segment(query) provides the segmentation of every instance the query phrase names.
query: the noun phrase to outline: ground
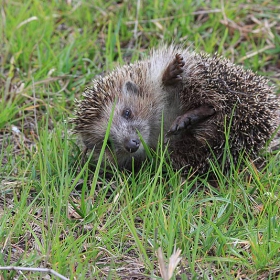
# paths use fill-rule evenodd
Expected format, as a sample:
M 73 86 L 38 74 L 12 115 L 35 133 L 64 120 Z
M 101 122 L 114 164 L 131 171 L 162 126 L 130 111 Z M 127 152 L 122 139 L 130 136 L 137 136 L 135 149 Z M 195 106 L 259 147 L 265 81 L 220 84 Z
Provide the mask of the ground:
M 159 149 L 154 165 L 145 165 L 139 174 L 116 172 L 109 179 L 97 169 L 88 169 L 88 163 L 81 164 L 81 149 L 71 131 L 72 127 L 68 120 L 73 116 L 75 98 L 80 98 L 82 92 L 94 77 L 112 69 L 117 65 L 140 59 L 153 47 L 172 42 L 183 45 L 197 51 L 205 51 L 211 54 L 217 53 L 266 77 L 275 85 L 275 93 L 280 93 L 280 6 L 277 0 L 265 1 L 172 1 L 168 0 L 154 1 L 41 1 L 28 1 L 3 1 L 1 8 L 0 75 L 0 267 L 0 279 L 55 279 L 51 271 L 40 272 L 38 268 L 49 268 L 71 279 L 164 279 L 164 262 L 178 264 L 173 273 L 173 279 L 278 279 L 280 272 L 280 196 L 279 192 L 280 176 L 279 154 L 277 150 L 267 155 L 267 163 L 263 170 L 257 170 L 252 162 L 247 162 L 244 167 L 234 167 L 229 174 L 223 174 L 220 167 L 213 165 L 214 181 L 205 176 L 185 178 L 173 170 L 163 157 L 164 151 Z M 34 271 L 3 269 L 8 266 L 29 268 L 34 267 Z M 180 256 L 169 259 L 177 247 L 180 251 Z

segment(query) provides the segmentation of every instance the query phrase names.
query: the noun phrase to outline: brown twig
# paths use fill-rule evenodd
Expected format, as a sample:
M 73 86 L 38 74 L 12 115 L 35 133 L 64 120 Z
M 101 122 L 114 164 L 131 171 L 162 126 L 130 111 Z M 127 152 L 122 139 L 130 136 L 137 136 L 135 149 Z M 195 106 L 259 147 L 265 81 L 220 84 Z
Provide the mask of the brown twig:
M 70 279 L 62 275 L 52 269 L 45 268 L 41 268 L 25 267 L 19 267 L 11 266 L 1 267 L 0 265 L 0 270 L 7 270 L 24 271 L 41 272 L 49 273 L 63 280 L 68 280 Z

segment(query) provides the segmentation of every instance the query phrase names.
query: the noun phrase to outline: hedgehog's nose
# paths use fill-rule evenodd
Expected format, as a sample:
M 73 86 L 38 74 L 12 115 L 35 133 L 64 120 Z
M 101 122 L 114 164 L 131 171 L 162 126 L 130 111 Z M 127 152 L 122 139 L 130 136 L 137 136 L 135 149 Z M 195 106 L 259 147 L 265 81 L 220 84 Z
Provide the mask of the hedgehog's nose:
M 127 151 L 131 153 L 133 153 L 137 151 L 140 145 L 140 140 L 136 138 L 130 138 L 125 141 L 124 146 Z

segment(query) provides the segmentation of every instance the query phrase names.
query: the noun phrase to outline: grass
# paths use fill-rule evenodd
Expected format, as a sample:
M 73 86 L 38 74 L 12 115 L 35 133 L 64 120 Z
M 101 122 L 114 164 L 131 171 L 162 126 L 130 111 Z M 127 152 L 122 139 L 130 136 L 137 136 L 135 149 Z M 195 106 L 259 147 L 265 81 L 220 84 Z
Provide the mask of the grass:
M 1 8 L 0 83 L 0 266 L 42 267 L 52 269 L 71 279 L 160 279 L 158 247 L 162 249 L 163 255 L 168 259 L 177 247 L 181 250 L 181 260 L 174 274 L 185 279 L 278 279 L 280 271 L 280 207 L 279 200 L 280 170 L 279 155 L 270 156 L 263 172 L 258 172 L 249 161 L 243 169 L 233 168 L 228 175 L 223 174 L 220 167 L 213 164 L 216 181 L 215 187 L 204 177 L 181 178 L 180 172 L 174 172 L 164 157 L 164 151 L 159 149 L 153 171 L 147 163 L 138 174 L 114 171 L 111 179 L 106 179 L 104 174 L 87 169 L 89 162 L 81 166 L 80 150 L 70 130 L 72 126 L 66 121 L 73 116 L 74 101 L 93 77 L 126 62 L 140 58 L 152 47 L 164 42 L 182 43 L 198 51 L 217 52 L 231 60 L 266 76 L 274 83 L 279 94 L 280 8 L 277 0 L 265 1 L 256 0 L 246 3 L 242 1 L 134 1 L 34 1 L 3 1 Z M 55 279 L 51 272 L 0 270 L 0 279 L 43 279 L 46 273 Z

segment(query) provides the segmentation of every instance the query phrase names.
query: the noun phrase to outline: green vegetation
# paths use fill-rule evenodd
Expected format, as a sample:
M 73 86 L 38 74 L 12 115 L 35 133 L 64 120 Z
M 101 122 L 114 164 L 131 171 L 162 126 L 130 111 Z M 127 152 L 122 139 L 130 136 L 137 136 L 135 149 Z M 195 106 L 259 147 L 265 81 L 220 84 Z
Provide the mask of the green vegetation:
M 196 50 L 204 50 L 210 53 L 217 52 L 233 61 L 267 76 L 275 83 L 279 93 L 280 9 L 279 0 L 261 1 L 173 1 L 169 0 L 143 1 L 92 1 L 41 1 L 37 0 L 23 1 L 2 0 L 0 25 L 0 266 L 42 267 L 50 268 L 71 279 L 160 279 L 157 249 L 161 247 L 164 255 L 169 258 L 176 247 L 181 250 L 181 259 L 174 274 L 183 279 L 278 279 L 280 272 L 280 161 L 277 155 L 269 156 L 267 165 L 261 173 L 248 161 L 244 169 L 232 168 L 230 174 L 224 175 L 218 166 L 212 165 L 216 178 L 214 182 L 202 177 L 182 178 L 179 172 L 174 172 L 163 157 L 164 152 L 160 148 L 152 171 L 149 163 L 137 174 L 128 174 L 115 171 L 110 180 L 87 168 L 89 163 L 81 165 L 80 151 L 67 120 L 73 113 L 75 97 L 80 97 L 83 90 L 93 77 L 116 66 L 142 57 L 151 47 L 174 41 Z M 0 270 L 0 279 L 42 279 L 46 274 L 36 271 L 26 271 Z

